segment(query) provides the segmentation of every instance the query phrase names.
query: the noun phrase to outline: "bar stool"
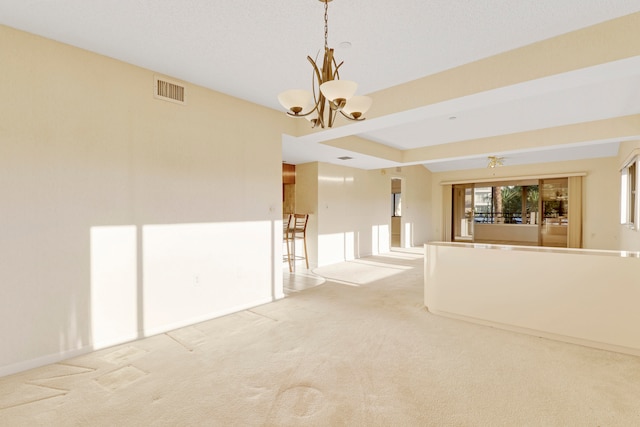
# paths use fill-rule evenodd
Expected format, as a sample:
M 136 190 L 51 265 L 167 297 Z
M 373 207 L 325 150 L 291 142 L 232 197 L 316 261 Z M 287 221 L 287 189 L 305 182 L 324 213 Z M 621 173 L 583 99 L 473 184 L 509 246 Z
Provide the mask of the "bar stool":
M 287 246 L 287 255 L 290 273 L 293 271 L 292 261 L 304 259 L 307 269 L 309 268 L 307 252 L 306 237 L 306 231 L 309 215 L 307 214 L 293 214 L 289 216 L 284 236 Z M 296 240 L 303 240 L 304 256 L 295 256 L 295 244 Z M 293 251 L 290 249 L 289 244 L 293 244 Z

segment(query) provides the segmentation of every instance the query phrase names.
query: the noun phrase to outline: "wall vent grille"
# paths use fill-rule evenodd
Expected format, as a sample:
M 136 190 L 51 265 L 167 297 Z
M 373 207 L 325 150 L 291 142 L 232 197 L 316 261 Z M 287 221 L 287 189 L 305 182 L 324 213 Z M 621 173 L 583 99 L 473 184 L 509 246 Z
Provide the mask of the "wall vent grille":
M 154 76 L 154 98 L 161 99 L 167 101 L 184 105 L 186 102 L 186 96 L 185 87 L 183 83 L 175 81 L 159 76 Z

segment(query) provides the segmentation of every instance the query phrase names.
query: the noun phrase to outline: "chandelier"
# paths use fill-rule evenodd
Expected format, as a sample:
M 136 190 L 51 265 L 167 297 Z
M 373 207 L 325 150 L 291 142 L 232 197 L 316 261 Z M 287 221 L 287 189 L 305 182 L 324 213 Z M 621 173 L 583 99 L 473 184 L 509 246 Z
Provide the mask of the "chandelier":
M 282 106 L 286 109 L 289 116 L 296 117 L 304 117 L 311 122 L 312 127 L 332 128 L 338 112 L 349 120 L 358 121 L 364 120 L 363 116 L 372 104 L 372 99 L 365 96 L 354 96 L 358 84 L 352 81 L 340 80 L 339 69 L 343 62 L 338 64 L 334 56 L 334 49 L 328 47 L 328 3 L 333 0 L 318 0 L 324 3 L 324 52 L 323 59 L 320 65 L 309 56 L 307 58 L 313 67 L 312 78 L 312 93 L 306 90 L 296 89 L 288 90 L 279 94 L 278 99 Z

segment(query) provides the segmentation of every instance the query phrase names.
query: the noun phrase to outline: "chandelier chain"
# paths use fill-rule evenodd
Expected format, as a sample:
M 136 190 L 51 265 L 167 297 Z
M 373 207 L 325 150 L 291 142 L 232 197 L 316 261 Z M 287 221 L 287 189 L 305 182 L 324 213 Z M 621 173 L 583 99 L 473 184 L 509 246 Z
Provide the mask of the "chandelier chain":
M 326 51 L 328 48 L 328 1 L 326 0 L 324 1 L 325 5 L 324 22 L 325 23 L 324 30 L 324 38 L 325 42 L 324 46 Z

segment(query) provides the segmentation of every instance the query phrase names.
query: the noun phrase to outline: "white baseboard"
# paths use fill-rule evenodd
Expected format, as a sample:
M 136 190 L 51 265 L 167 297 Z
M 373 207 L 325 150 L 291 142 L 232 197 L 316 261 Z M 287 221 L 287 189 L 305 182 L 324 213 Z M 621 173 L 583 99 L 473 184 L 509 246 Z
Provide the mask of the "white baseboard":
M 3 366 L 0 366 L 0 377 L 6 376 L 58 362 L 85 354 L 92 351 L 93 347 L 91 345 L 76 349 L 68 350 L 39 357 Z
M 272 302 L 274 298 L 270 297 L 267 297 L 247 303 L 205 314 L 205 315 L 198 316 L 149 329 L 145 329 L 144 333 L 144 337 L 148 337 L 156 335 L 199 323 L 245 310 L 261 305 Z

